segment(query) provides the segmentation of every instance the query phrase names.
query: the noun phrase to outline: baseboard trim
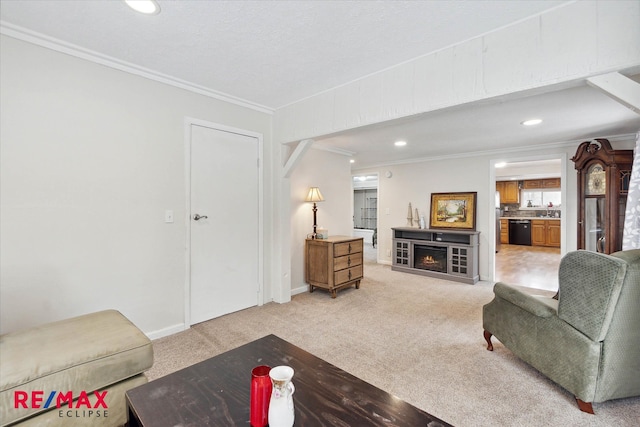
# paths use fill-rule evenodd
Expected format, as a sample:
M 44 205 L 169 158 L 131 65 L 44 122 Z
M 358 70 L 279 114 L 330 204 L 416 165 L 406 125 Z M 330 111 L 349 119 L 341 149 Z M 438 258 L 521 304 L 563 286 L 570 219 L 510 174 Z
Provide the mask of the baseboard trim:
M 145 332 L 145 334 L 149 339 L 154 340 L 175 334 L 176 333 L 189 329 L 190 328 L 183 323 L 178 324 L 174 325 L 155 331 L 149 332 Z
M 308 285 L 304 285 L 300 286 L 291 290 L 291 296 L 303 293 L 307 291 L 308 291 Z

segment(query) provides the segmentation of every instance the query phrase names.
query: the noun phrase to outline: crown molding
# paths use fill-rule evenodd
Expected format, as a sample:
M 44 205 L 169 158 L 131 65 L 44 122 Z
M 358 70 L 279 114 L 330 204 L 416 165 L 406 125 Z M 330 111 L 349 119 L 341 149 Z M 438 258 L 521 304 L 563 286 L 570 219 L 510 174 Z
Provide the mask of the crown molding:
M 0 20 L 0 34 L 33 44 L 105 66 L 165 84 L 222 101 L 268 114 L 273 115 L 274 109 L 253 102 L 220 92 L 149 69 L 96 52 L 25 28 Z

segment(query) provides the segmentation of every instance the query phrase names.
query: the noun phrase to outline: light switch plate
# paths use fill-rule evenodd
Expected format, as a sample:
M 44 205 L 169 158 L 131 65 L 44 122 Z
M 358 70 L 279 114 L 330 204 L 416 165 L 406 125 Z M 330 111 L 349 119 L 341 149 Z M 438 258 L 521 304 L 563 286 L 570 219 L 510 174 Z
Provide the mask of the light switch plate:
M 171 210 L 166 210 L 165 213 L 165 223 L 172 223 L 174 222 L 174 218 L 173 211 Z

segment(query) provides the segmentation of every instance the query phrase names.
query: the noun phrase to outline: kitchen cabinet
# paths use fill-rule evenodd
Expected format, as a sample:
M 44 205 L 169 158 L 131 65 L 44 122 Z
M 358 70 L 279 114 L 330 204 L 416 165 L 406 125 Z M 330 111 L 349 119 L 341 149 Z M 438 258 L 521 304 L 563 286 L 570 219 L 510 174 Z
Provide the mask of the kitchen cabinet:
M 559 220 L 548 220 L 547 222 L 546 237 L 546 241 L 548 246 L 560 248 L 561 240 L 561 225 Z
M 560 188 L 561 184 L 561 179 L 559 178 L 551 178 L 549 179 L 543 179 L 543 188 Z
M 500 204 L 519 204 L 519 197 L 520 193 L 517 181 L 496 181 L 496 191 L 498 191 L 500 195 Z
M 509 244 L 509 220 L 507 219 L 500 219 L 500 242 L 503 244 Z
M 546 240 L 546 220 L 533 220 L 531 226 L 531 240 L 532 246 L 545 246 Z
M 541 189 L 556 188 L 560 188 L 561 181 L 560 178 L 546 178 L 548 179 L 528 180 L 523 180 L 523 189 Z
M 524 180 L 523 183 L 523 189 L 537 189 L 542 188 L 542 181 L 540 180 Z
M 535 219 L 531 221 L 531 242 L 532 246 L 560 247 L 560 220 L 548 219 Z

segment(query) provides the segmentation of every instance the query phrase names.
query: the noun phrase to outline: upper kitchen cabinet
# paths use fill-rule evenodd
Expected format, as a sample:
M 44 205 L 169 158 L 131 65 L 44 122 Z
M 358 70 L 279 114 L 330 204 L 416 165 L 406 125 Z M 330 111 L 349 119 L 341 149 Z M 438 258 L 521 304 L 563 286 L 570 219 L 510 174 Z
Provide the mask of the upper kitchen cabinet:
M 633 159 L 633 150 L 613 150 L 607 139 L 597 139 L 581 143 L 573 159 L 578 176 L 578 249 L 585 249 L 609 254 L 621 250 L 624 219 Z
M 560 188 L 560 182 L 561 184 L 560 178 L 545 178 L 547 179 L 525 180 L 523 182 L 523 189 L 541 189 L 556 188 Z
M 520 199 L 519 198 L 520 194 L 518 185 L 518 181 L 496 181 L 496 191 L 498 191 L 500 195 L 500 203 L 505 204 L 518 204 Z

